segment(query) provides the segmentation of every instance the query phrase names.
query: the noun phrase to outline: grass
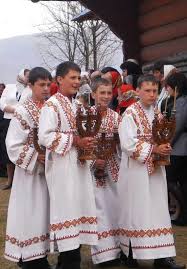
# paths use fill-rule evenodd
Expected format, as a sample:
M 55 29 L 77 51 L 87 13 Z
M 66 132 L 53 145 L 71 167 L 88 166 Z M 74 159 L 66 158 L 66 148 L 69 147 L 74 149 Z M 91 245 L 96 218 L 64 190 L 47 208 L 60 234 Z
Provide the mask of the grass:
M 7 261 L 3 256 L 4 250 L 4 243 L 6 224 L 6 217 L 7 213 L 8 201 L 10 193 L 10 191 L 1 191 L 0 189 L 0 269 L 18 269 L 18 268 L 15 264 L 15 263 Z M 187 227 L 174 227 L 174 228 L 176 235 L 177 260 L 179 262 L 185 264 L 187 264 Z M 89 269 L 93 268 L 93 267 L 90 256 L 90 251 L 89 247 L 84 246 L 82 249 L 82 269 Z M 56 261 L 56 256 L 54 255 L 50 255 L 49 259 L 51 264 L 55 265 Z M 151 268 L 151 264 L 149 263 L 142 263 L 142 267 L 140 268 L 147 268 L 145 269 Z M 7 180 L 5 179 L 0 178 L 0 185 L 4 184 Z M 118 267 L 110 267 L 110 269 L 115 269 L 120 268 Z M 123 267 L 121 267 L 125 269 L 124 265 Z

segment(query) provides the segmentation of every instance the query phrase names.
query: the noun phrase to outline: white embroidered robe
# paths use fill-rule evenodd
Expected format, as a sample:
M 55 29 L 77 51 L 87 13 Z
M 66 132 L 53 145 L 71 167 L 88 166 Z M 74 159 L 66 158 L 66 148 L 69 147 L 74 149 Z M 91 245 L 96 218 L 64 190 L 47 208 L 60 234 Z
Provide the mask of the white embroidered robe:
M 17 262 L 21 257 L 23 261 L 27 261 L 44 257 L 49 249 L 49 196 L 46 182 L 44 174 L 44 167 L 37 160 L 38 154 L 35 149 L 33 143 L 33 128 L 37 126 L 40 111 L 32 100 L 30 99 L 22 105 L 18 107 L 10 124 L 6 140 L 7 151 L 10 159 L 15 165 L 15 170 L 12 189 L 9 202 L 7 224 L 6 235 L 5 254 L 5 258 Z
M 121 201 L 119 195 L 120 182 L 118 181 L 119 163 L 120 162 L 119 155 L 119 149 L 118 152 L 111 157 L 107 160 L 107 164 L 105 170 L 108 175 L 105 179 L 97 179 L 94 175 L 94 162 L 92 163 L 91 168 L 94 186 L 97 213 L 98 227 L 98 246 L 92 246 L 91 249 L 93 263 L 96 264 L 112 260 L 119 258 L 120 251 L 119 226 L 119 209 Z M 113 136 L 113 134 L 118 128 L 121 118 L 118 113 L 108 108 L 106 117 L 102 119 L 102 123 L 100 129 L 106 132 L 108 137 Z M 100 133 L 96 136 L 98 137 L 101 135 Z
M 82 244 L 96 245 L 98 236 L 96 226 L 97 222 L 96 217 L 96 212 L 93 188 L 91 174 L 88 165 L 86 164 L 82 166 L 77 162 L 77 149 L 72 145 L 73 141 L 73 135 L 76 129 L 76 122 L 75 118 L 76 108 L 75 100 L 70 101 L 67 97 L 64 97 L 61 93 L 57 93 L 50 98 L 42 109 L 39 127 L 39 143 L 47 148 L 46 155 L 46 176 L 50 197 L 50 233 L 51 251 L 53 252 L 57 248 L 59 252 L 71 250 L 78 248 Z
M 152 122 L 154 118 L 154 109 L 152 106 L 148 109 L 143 108 L 143 107 L 139 101 L 128 108 L 124 114 L 122 121 L 119 128 L 119 132 L 122 152 L 122 156 L 119 175 L 119 180 L 123 182 L 123 188 L 120 188 L 124 198 L 121 208 L 120 228 L 121 240 L 121 246 L 125 254 L 128 255 L 130 241 L 132 246 L 133 256 L 136 259 L 155 259 L 175 256 L 175 249 L 168 207 L 167 185 L 164 167 L 158 167 L 154 169 L 151 155 L 152 149 Z

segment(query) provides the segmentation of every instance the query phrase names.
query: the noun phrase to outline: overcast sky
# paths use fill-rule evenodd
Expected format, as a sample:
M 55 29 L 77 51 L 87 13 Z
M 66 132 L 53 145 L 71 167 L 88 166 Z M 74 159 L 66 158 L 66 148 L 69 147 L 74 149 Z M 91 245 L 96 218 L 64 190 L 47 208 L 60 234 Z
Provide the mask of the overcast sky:
M 30 34 L 39 32 L 38 28 L 37 24 L 38 25 L 42 24 L 45 18 L 45 13 L 44 15 L 43 9 L 39 3 L 34 3 L 29 0 L 0 0 L 1 11 L 0 18 L 0 39 L 6 38 L 14 36 L 21 35 Z

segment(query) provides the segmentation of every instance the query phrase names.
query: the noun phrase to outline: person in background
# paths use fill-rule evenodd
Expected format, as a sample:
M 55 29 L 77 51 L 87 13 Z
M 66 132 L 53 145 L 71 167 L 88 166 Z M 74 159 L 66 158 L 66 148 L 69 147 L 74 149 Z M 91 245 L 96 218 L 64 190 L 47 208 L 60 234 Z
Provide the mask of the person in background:
M 6 153 L 5 148 L 6 150 L 5 146 L 4 137 L 3 132 L 4 134 L 4 129 L 6 128 L 6 124 L 4 118 L 4 114 L 2 110 L 0 110 L 0 177 L 4 177 L 8 175 L 7 174 L 5 170 L 6 170 L 6 163 L 4 157 L 4 156 Z M 0 98 L 5 88 L 6 87 L 4 83 L 0 83 Z M 5 150 L 5 154 L 4 152 Z
M 175 66 L 171 65 L 168 60 L 159 60 L 154 63 L 152 71 L 154 76 L 158 82 L 159 84 L 159 93 L 157 103 L 158 110 L 161 111 L 161 105 L 163 100 L 167 97 L 168 93 L 165 87 L 164 81 L 166 80 L 166 79 L 171 73 L 172 72 L 176 70 Z
M 123 83 L 132 85 L 132 87 L 136 90 L 137 85 L 137 81 L 140 75 L 142 75 L 142 70 L 140 66 L 136 63 L 131 60 L 133 59 L 130 59 L 122 63 L 120 67 L 122 70 Z
M 52 82 L 50 88 L 50 96 L 51 96 L 57 93 L 59 87 L 58 86 L 56 80 L 56 70 L 53 70 L 51 74 L 52 78 Z
M 26 99 L 31 97 L 32 93 L 32 92 L 29 86 L 28 87 L 28 82 L 29 74 L 30 70 L 28 69 L 22 69 L 19 73 L 17 77 L 16 90 L 17 88 L 16 94 L 16 98 L 19 103 L 22 104 L 24 103 Z
M 29 71 L 28 69 L 22 69 L 18 75 L 17 80 L 17 84 L 7 84 L 1 96 L 0 103 L 0 109 L 4 112 L 5 126 L 2 136 L 2 138 L 4 141 L 4 162 L 6 163 L 7 169 L 8 182 L 7 183 L 2 189 L 6 190 L 11 188 L 13 179 L 14 171 L 14 164 L 10 161 L 8 156 L 7 154 L 5 142 L 6 137 L 10 122 L 12 118 L 16 108 L 17 107 L 19 103 L 24 102 L 30 95 L 31 90 L 27 88 L 28 79 Z M 22 95 L 25 90 L 27 94 L 24 94 L 24 99 Z
M 101 77 L 106 79 L 110 81 L 112 84 L 113 91 L 112 92 L 112 99 L 109 105 L 110 108 L 114 110 L 116 110 L 118 106 L 118 96 L 119 88 L 121 87 L 122 83 L 121 75 L 120 74 L 115 68 L 110 67 L 106 67 L 100 72 L 102 72 L 102 76 Z
M 119 90 L 118 94 L 118 98 L 119 104 L 116 111 L 117 112 L 121 115 L 122 115 L 125 110 L 132 104 L 136 102 L 138 98 L 138 96 L 136 92 L 131 84 L 122 84 L 122 85 Z
M 171 143 L 172 149 L 170 160 L 171 164 L 168 166 L 166 166 L 166 171 L 167 179 L 169 184 L 173 183 L 175 184 L 179 183 L 183 198 L 182 209 L 181 213 L 178 219 L 173 224 L 180 225 L 187 225 L 187 79 L 184 74 L 180 73 L 174 73 L 169 76 L 166 80 L 166 88 L 170 97 L 170 102 L 168 106 L 166 111 L 169 117 L 171 113 L 174 106 L 174 102 L 175 88 L 177 97 L 176 102 L 176 129 L 174 137 Z

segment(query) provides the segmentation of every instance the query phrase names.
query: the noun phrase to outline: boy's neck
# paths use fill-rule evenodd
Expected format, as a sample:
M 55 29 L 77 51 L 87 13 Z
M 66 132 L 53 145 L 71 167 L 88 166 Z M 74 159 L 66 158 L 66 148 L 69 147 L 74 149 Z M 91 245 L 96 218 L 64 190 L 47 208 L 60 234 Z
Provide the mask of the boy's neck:
M 147 104 L 145 103 L 140 100 L 141 105 L 145 108 L 148 109 L 154 104 L 149 105 L 151 104 Z

